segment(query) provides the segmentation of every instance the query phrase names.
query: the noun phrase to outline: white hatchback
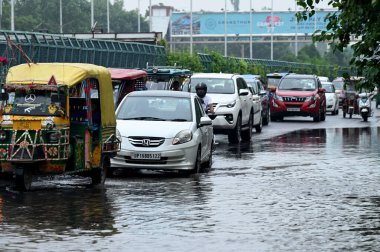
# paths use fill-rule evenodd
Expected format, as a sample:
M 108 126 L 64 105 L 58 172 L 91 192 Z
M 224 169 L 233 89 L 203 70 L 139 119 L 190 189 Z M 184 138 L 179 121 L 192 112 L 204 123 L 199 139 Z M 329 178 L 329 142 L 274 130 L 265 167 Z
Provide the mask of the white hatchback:
M 117 127 L 120 134 L 121 142 L 121 150 L 116 157 L 111 160 L 111 172 L 117 168 L 130 169 L 141 169 L 175 171 L 182 171 L 188 173 L 197 173 L 202 171 L 206 171 L 211 167 L 214 135 L 213 134 L 212 121 L 204 112 L 198 98 L 193 94 L 185 92 L 154 90 L 156 91 L 137 91 L 129 93 L 120 104 L 116 111 Z

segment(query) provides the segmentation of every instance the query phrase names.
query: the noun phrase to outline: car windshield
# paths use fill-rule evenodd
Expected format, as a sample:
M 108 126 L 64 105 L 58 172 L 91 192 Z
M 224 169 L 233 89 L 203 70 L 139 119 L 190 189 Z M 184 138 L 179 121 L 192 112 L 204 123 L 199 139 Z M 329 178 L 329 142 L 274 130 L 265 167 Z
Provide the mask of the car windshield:
M 66 105 L 64 104 L 65 98 L 64 94 L 59 94 L 62 96 L 57 99 L 52 99 L 53 96 L 58 97 L 58 92 L 54 90 L 32 89 L 18 88 L 7 88 L 6 91 L 9 97 L 7 101 L 2 101 L 5 102 L 5 106 L 3 114 L 12 115 L 19 115 L 42 116 L 60 116 L 64 115 Z
M 337 90 L 341 90 L 344 89 L 344 82 L 342 81 L 333 81 L 333 83 L 335 87 Z
M 138 120 L 161 121 L 192 121 L 192 115 L 191 102 L 190 98 L 167 97 L 145 96 L 127 96 L 123 102 L 119 105 L 119 109 L 116 116 L 118 120 Z
M 334 87 L 330 84 L 322 84 L 322 86 L 326 91 L 326 93 L 334 93 L 333 88 Z
M 185 82 L 185 86 L 184 90 L 186 90 L 190 89 L 189 91 L 193 93 L 195 93 L 195 86 L 199 83 L 205 83 L 207 86 L 207 93 L 212 94 L 231 94 L 235 93 L 235 89 L 234 82 L 232 79 L 220 78 L 191 78 L 186 84 Z
M 316 88 L 316 84 L 314 79 L 310 78 L 284 78 L 280 83 L 278 88 L 281 90 L 303 90 L 308 91 L 315 90 Z
M 278 86 L 280 81 L 282 77 L 280 76 L 276 77 L 267 77 L 268 86 L 272 86 L 276 87 Z

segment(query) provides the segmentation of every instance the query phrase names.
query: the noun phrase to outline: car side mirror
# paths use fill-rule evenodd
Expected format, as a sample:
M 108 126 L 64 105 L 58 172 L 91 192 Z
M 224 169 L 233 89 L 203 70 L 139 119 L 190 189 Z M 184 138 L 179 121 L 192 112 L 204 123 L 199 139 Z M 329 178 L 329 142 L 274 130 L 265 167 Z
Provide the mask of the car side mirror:
M 239 96 L 247 96 L 248 95 L 250 91 L 247 89 L 240 89 L 239 92 Z
M 261 95 L 262 96 L 267 94 L 268 93 L 264 90 L 260 90 L 259 95 Z
M 212 121 L 211 118 L 208 117 L 208 116 L 204 116 L 200 118 L 200 122 L 199 125 L 200 127 L 208 125 L 212 125 Z
M 277 88 L 278 87 L 272 86 L 269 88 L 270 93 L 271 92 L 275 92 Z

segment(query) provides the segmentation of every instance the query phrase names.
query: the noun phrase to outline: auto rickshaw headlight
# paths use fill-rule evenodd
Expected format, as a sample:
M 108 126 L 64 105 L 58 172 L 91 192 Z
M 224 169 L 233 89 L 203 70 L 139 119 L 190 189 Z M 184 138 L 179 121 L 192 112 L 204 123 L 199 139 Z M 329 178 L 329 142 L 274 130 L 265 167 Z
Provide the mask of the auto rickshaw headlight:
M 58 143 L 61 136 L 61 133 L 59 132 L 49 132 L 47 135 L 47 139 L 49 143 Z
M 0 141 L 3 141 L 7 139 L 7 135 L 5 131 L 0 131 Z
M 52 129 L 56 126 L 55 125 L 54 123 L 48 123 L 46 126 L 47 128 L 51 130 Z

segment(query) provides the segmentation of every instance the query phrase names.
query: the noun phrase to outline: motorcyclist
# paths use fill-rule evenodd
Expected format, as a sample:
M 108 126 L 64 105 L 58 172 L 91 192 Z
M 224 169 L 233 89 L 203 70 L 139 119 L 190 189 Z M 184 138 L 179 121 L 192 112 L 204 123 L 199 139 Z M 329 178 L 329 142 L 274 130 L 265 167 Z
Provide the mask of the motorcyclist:
M 211 97 L 207 95 L 207 86 L 205 83 L 201 82 L 202 83 L 198 83 L 195 87 L 197 97 L 199 98 L 202 104 L 202 106 L 206 113 L 214 113 L 214 110 Z

